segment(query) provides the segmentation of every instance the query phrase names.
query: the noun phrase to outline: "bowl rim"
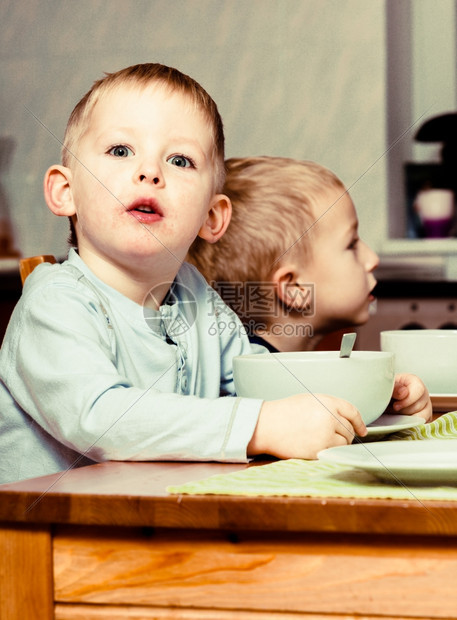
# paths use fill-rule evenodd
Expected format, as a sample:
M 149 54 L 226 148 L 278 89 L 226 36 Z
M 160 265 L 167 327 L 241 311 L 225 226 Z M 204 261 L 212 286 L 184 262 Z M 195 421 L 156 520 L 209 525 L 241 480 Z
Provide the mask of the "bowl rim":
M 403 338 L 410 336 L 428 337 L 435 338 L 457 337 L 457 329 L 415 329 L 411 330 L 408 329 L 404 330 L 384 330 L 380 332 L 381 337 L 384 336 L 397 336 Z
M 331 351 L 301 351 L 279 352 L 265 352 L 240 355 L 234 357 L 233 362 L 240 359 L 262 361 L 270 360 L 276 358 L 281 361 L 322 361 L 329 361 L 340 360 L 343 362 L 349 359 L 356 360 L 365 360 L 369 359 L 378 360 L 385 358 L 392 358 L 395 353 L 388 351 L 362 351 L 356 350 L 352 352 L 350 358 L 339 358 L 339 350 L 333 350 Z

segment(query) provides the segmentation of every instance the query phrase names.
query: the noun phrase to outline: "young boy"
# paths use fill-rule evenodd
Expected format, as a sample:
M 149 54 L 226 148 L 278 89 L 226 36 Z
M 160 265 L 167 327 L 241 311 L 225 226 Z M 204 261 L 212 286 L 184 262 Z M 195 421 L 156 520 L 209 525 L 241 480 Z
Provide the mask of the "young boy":
M 213 100 L 194 80 L 174 69 L 154 63 L 129 67 L 97 81 L 71 113 L 64 140 L 62 165 L 51 165 L 44 178 L 46 204 L 55 215 L 71 218 L 76 248 L 71 248 L 67 261 L 60 265 L 42 264 L 26 280 L 22 298 L 14 310 L 0 353 L 0 482 L 42 475 L 102 460 L 203 460 L 244 461 L 250 456 L 265 453 L 280 457 L 315 458 L 320 448 L 351 443 L 355 434 L 367 433 L 358 411 L 348 402 L 328 396 L 304 394 L 273 402 L 235 398 L 232 377 L 232 357 L 254 351 L 247 337 L 218 327 L 218 302 L 210 299 L 205 280 L 193 266 L 182 262 L 197 235 L 210 244 L 221 238 L 230 220 L 231 201 L 221 192 L 224 180 L 224 137 L 221 119 Z M 233 312 L 229 319 L 239 321 Z
M 373 272 L 379 261 L 378 256 L 358 237 L 358 220 L 352 200 L 339 178 L 326 168 L 313 162 L 277 157 L 230 158 L 226 163 L 226 178 L 224 192 L 232 202 L 232 218 L 223 238 L 213 246 L 197 238 L 189 252 L 188 258 L 215 288 L 225 301 L 241 318 L 252 342 L 262 344 L 272 351 L 295 351 L 315 349 L 322 337 L 335 330 L 366 323 L 376 281 Z M 398 375 L 393 395 L 396 400 L 394 409 L 403 413 L 418 413 L 428 420 L 433 412 L 427 390 L 419 379 L 411 375 Z

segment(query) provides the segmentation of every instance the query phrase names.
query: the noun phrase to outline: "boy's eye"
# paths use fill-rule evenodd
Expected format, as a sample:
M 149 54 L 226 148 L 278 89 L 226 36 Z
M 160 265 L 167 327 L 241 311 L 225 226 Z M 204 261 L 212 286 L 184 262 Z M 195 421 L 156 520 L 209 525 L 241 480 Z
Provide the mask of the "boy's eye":
M 350 249 L 352 250 L 357 248 L 357 245 L 359 240 L 360 239 L 356 238 L 352 240 L 348 247 L 348 249 Z
M 133 154 L 132 150 L 128 147 L 124 145 L 116 145 L 111 148 L 108 152 L 110 154 L 116 157 L 123 158 L 128 157 L 128 156 Z
M 170 157 L 167 161 L 168 162 L 175 166 L 180 167 L 195 167 L 195 164 L 192 159 L 183 155 L 175 155 Z

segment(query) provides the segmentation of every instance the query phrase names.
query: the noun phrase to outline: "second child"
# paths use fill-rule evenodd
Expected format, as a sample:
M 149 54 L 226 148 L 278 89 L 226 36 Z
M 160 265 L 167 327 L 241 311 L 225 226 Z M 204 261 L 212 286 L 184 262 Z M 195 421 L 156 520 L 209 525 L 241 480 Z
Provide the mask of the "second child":
M 315 349 L 322 338 L 332 331 L 364 324 L 369 318 L 376 280 L 373 273 L 379 262 L 378 255 L 359 237 L 357 214 L 352 200 L 342 181 L 331 171 L 315 162 L 279 157 L 260 156 L 228 159 L 226 163 L 227 174 L 224 189 L 232 204 L 232 217 L 224 236 L 213 246 L 198 238 L 191 247 L 188 257 L 242 320 L 252 342 L 262 344 L 272 351 L 298 351 Z M 433 414 L 428 392 L 421 380 L 410 374 L 397 375 L 393 396 L 395 411 L 405 414 L 418 414 L 429 420 Z

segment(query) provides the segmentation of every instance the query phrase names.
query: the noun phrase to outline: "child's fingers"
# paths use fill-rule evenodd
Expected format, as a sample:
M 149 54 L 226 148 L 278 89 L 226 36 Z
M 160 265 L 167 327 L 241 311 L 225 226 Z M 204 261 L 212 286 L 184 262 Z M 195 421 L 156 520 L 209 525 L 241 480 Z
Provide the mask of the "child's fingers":
M 417 404 L 423 401 L 425 405 L 426 399 L 419 398 L 417 397 L 415 398 L 410 395 L 406 398 L 400 399 L 395 400 L 392 406 L 395 411 L 401 411 L 412 408 Z
M 400 412 L 405 415 L 418 415 L 422 417 L 427 421 L 431 419 L 433 413 L 431 401 L 427 390 L 425 390 L 416 398 L 410 397 L 394 403 L 393 406 L 394 411 Z
M 428 393 L 423 385 L 416 385 L 408 387 L 401 385 L 398 389 L 394 390 L 393 395 L 394 402 L 393 407 L 396 412 L 412 406 L 421 401 L 425 403 L 428 397 Z
M 351 404 L 343 401 L 344 405 L 339 410 L 340 415 L 346 420 L 339 426 L 344 426 L 346 431 L 345 435 L 351 442 L 355 435 L 361 436 L 365 436 L 367 432 L 365 423 L 364 423 L 359 411 Z
M 338 432 L 336 432 L 334 436 L 333 446 L 343 446 L 351 444 L 354 439 L 354 432 L 352 432 L 352 433 L 349 437 L 345 435 Z
M 392 397 L 397 400 L 404 400 L 408 398 L 409 392 L 408 388 L 403 384 L 396 384 L 394 387 L 393 394 L 392 392 Z
M 342 417 L 336 421 L 335 428 L 335 438 L 339 444 L 347 444 L 352 443 L 355 435 L 355 431 L 352 425 L 348 419 Z

